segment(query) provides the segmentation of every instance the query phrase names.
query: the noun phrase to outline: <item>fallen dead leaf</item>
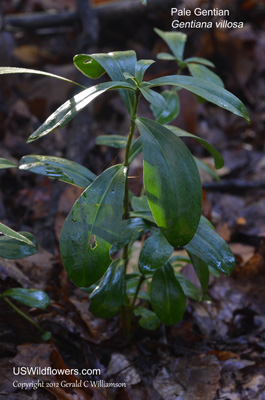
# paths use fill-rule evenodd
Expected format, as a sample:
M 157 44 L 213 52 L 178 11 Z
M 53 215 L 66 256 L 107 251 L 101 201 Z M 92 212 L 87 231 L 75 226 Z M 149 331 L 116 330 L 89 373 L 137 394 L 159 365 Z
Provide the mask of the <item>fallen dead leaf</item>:
M 154 381 L 154 387 L 159 392 L 163 399 L 168 400 L 213 400 L 219 387 L 220 371 L 220 365 L 216 357 L 212 355 L 204 355 L 200 356 L 192 356 L 187 362 L 186 366 L 182 363 L 178 364 L 174 363 L 176 368 L 172 367 L 172 363 L 166 367 L 161 368 Z
M 129 385 L 135 385 L 140 382 L 141 382 L 141 378 L 138 372 L 134 366 L 129 361 L 126 356 L 120 353 L 112 353 L 110 362 L 109 363 L 107 370 L 107 375 L 110 377 L 114 377 L 115 380 L 120 380 L 120 382 L 124 382 Z
M 82 321 L 84 322 L 88 329 L 86 336 L 91 342 L 99 343 L 103 341 L 111 338 L 116 333 L 120 330 L 119 324 L 118 320 L 113 319 L 109 320 L 96 317 L 89 311 L 89 302 L 87 298 L 85 298 L 80 301 L 74 298 L 70 298 L 71 303 L 74 305 Z

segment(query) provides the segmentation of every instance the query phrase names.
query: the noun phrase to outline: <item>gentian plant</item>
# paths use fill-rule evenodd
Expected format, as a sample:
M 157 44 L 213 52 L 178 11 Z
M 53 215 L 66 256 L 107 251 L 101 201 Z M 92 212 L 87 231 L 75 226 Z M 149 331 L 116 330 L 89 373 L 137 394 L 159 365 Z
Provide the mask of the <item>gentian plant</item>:
M 167 325 L 175 324 L 183 317 L 187 296 L 197 300 L 205 298 L 210 272 L 217 271 L 229 276 L 233 270 L 235 261 L 229 246 L 215 231 L 211 223 L 202 214 L 202 188 L 198 168 L 202 163 L 193 156 L 181 137 L 191 137 L 207 149 L 213 157 L 217 169 L 223 166 L 223 157 L 211 144 L 201 138 L 169 124 L 179 113 L 179 91 L 184 89 L 203 99 L 248 120 L 249 116 L 243 103 L 223 87 L 221 79 L 209 69 L 214 65 L 207 60 L 198 57 L 183 59 L 186 35 L 176 32 L 155 30 L 171 49 L 172 54 L 162 53 L 157 57 L 161 59 L 172 60 L 178 63 L 177 75 L 164 76 L 148 81 L 144 80 L 146 70 L 153 64 L 153 60 L 137 60 L 135 51 L 121 51 L 105 54 L 79 54 L 74 57 L 74 64 L 81 73 L 95 80 L 106 74 L 111 80 L 82 90 L 52 113 L 40 127 L 30 135 L 27 142 L 32 142 L 65 125 L 95 98 L 111 90 L 118 90 L 131 121 L 127 135 L 99 136 L 96 143 L 126 149 L 123 163 L 112 166 L 97 176 L 85 167 L 66 159 L 42 155 L 27 155 L 20 160 L 19 169 L 41 174 L 81 187 L 84 191 L 76 201 L 64 223 L 60 238 L 60 250 L 63 263 L 69 277 L 78 286 L 90 293 L 90 311 L 99 317 L 108 318 L 120 313 L 124 333 L 129 337 L 132 318 L 137 317 L 141 326 L 148 329 L 156 329 L 161 322 Z M 129 191 L 130 165 L 142 153 L 143 162 L 143 187 L 141 196 L 136 197 Z M 192 263 L 201 285 L 201 290 L 195 286 L 180 273 L 186 262 Z M 138 106 L 141 96 L 149 102 L 155 119 L 144 118 L 138 115 Z M 0 73 L 34 73 L 64 79 L 46 72 L 20 68 L 2 67 Z M 138 264 L 128 272 L 128 264 L 136 241 L 142 241 Z M 185 248 L 187 256 L 176 255 L 175 249 Z M 192 76 L 180 75 L 184 68 L 188 69 Z M 172 88 L 162 91 L 153 90 L 162 87 Z

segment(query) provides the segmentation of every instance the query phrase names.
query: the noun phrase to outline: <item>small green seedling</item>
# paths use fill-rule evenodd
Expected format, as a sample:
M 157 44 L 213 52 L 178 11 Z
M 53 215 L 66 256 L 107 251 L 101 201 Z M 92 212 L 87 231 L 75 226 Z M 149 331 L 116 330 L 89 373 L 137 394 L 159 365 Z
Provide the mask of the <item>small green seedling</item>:
M 118 90 L 131 121 L 127 136 L 109 135 L 97 138 L 97 143 L 125 149 L 124 161 L 107 169 L 98 176 L 77 163 L 57 157 L 34 155 L 24 156 L 18 168 L 61 180 L 84 189 L 65 221 L 60 238 L 60 250 L 64 266 L 71 280 L 77 285 L 90 293 L 90 311 L 99 317 L 108 318 L 121 312 L 123 329 L 129 338 L 132 318 L 137 317 L 141 326 L 148 329 L 156 329 L 161 322 L 167 325 L 175 324 L 182 318 L 186 304 L 186 297 L 201 299 L 206 297 L 210 271 L 218 271 L 228 276 L 233 270 L 235 262 L 233 254 L 224 240 L 217 234 L 209 221 L 202 214 L 202 189 L 197 163 L 201 164 L 191 153 L 182 140 L 186 136 L 193 138 L 206 148 L 214 158 L 216 169 L 223 166 L 223 157 L 212 145 L 203 139 L 168 124 L 176 117 L 179 111 L 178 91 L 184 89 L 249 121 L 247 110 L 240 100 L 224 88 L 220 78 L 209 69 L 212 65 L 209 61 L 199 58 L 183 59 L 186 35 L 175 32 L 156 31 L 165 40 L 174 55 L 162 53 L 158 58 L 177 61 L 180 73 L 185 66 L 193 76 L 179 75 L 165 76 L 148 81 L 144 80 L 145 71 L 153 64 L 153 60 L 137 60 L 135 52 L 131 50 L 104 54 L 83 54 L 74 56 L 74 64 L 86 77 L 97 79 L 106 73 L 111 80 L 82 90 L 61 106 L 27 139 L 32 142 L 65 125 L 95 98 L 110 90 Z M 141 152 L 143 159 L 143 188 L 141 197 L 134 196 L 129 192 L 130 165 Z M 182 266 L 188 262 L 192 263 L 201 284 L 201 291 L 181 274 Z M 138 104 L 141 97 L 149 102 L 153 111 L 155 120 L 138 116 Z M 133 271 L 128 271 L 128 264 L 136 241 L 141 241 L 141 248 L 138 262 Z M 47 72 L 5 67 L 0 69 L 0 73 L 19 73 L 30 72 L 53 76 Z M 177 256 L 173 249 L 186 249 L 187 257 Z M 159 92 L 153 89 L 167 86 L 173 89 Z

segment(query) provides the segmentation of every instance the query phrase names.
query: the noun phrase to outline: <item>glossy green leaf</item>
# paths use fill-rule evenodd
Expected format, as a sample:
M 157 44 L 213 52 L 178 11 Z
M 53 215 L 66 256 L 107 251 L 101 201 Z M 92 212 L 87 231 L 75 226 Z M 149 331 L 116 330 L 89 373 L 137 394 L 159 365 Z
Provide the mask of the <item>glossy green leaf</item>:
M 187 132 L 177 127 L 168 125 L 168 129 L 169 129 L 179 137 L 190 137 L 194 139 L 207 149 L 214 159 L 215 163 L 215 168 L 218 169 L 222 168 L 224 165 L 224 161 L 222 155 L 207 141 L 197 136 Z
M 26 243 L 19 238 L 18 240 L 12 237 L 4 236 L 0 236 L 0 257 L 8 259 L 15 259 L 24 258 L 36 254 L 38 250 L 38 246 L 35 237 L 31 234 L 27 232 L 19 232 L 22 236 L 28 238 L 31 244 Z
M 164 265 L 171 255 L 174 249 L 168 242 L 164 235 L 159 231 L 152 231 L 152 237 L 147 238 L 141 251 L 139 258 L 139 269 L 142 274 L 152 273 L 153 272 Z
M 120 240 L 114 243 L 111 249 L 110 254 L 114 254 L 122 248 L 127 244 L 131 242 L 132 243 L 139 239 L 141 236 L 150 230 L 150 224 L 142 219 L 140 218 L 130 218 L 132 219 L 123 220 L 121 226 L 121 236 Z
M 172 132 L 163 126 L 153 121 L 143 118 L 139 118 L 136 122 L 142 136 L 144 163 L 144 183 L 149 205 L 156 223 L 172 246 L 182 246 L 190 241 L 196 231 L 200 218 L 202 201 L 201 184 L 199 175 L 196 164 L 190 152 L 183 142 Z
M 227 243 L 214 231 L 212 230 L 207 221 L 203 218 L 201 218 L 198 228 L 194 236 L 190 242 L 184 246 L 188 253 L 194 255 L 208 265 L 229 276 L 232 273 L 235 266 L 235 259 L 233 254 Z
M 166 263 L 164 266 L 156 270 L 153 277 L 151 285 L 151 304 L 154 311 L 162 322 L 167 325 L 172 325 L 180 321 L 185 311 L 186 303 L 186 297 L 183 291 L 181 286 L 177 280 L 175 276 L 174 271 L 170 263 Z
M 61 233 L 60 242 L 61 254 L 63 263 L 70 278 L 77 286 L 88 287 L 95 283 L 104 274 L 111 262 L 109 252 L 111 245 L 120 240 L 123 205 L 124 191 L 126 175 L 126 170 L 123 165 L 116 165 L 102 172 L 95 180 L 82 194 L 75 203 L 65 222 Z
M 33 155 L 29 155 L 22 158 L 19 164 L 19 169 L 26 170 L 34 173 L 43 175 L 52 178 L 84 188 L 88 187 L 93 181 L 97 177 L 91 171 L 79 164 L 75 162 L 62 158 L 49 156 Z
M 135 67 L 135 77 L 137 82 L 140 83 L 142 82 L 143 78 L 144 75 L 146 71 L 155 61 L 153 60 L 140 60 L 136 62 Z
M 14 168 L 17 168 L 17 165 L 11 161 L 8 160 L 4 158 L 0 157 L 0 169 L 12 168 L 16 167 Z
M 103 145 L 115 148 L 125 148 L 127 143 L 127 137 L 126 137 L 119 135 L 101 135 L 96 138 L 96 144 L 99 145 Z
M 137 86 L 137 82 L 134 76 L 127 72 L 123 72 L 123 75 L 126 81 L 128 80 L 132 80 Z
M 34 247 L 35 247 L 35 244 L 29 238 L 22 234 L 17 232 L 5 225 L 1 223 L 0 224 L 0 233 L 1 233 L 9 237 L 25 243 Z
M 144 307 L 136 307 L 134 310 L 134 315 L 137 316 L 141 317 L 139 321 L 139 325 L 144 329 L 149 330 L 155 330 L 159 327 L 161 322 L 160 321 L 156 314 L 150 310 Z
M 156 28 L 154 28 L 155 32 L 166 42 L 168 46 L 171 50 L 173 54 L 176 58 L 177 60 L 182 61 L 183 60 L 183 56 L 185 45 L 187 39 L 187 35 L 181 32 L 167 31 L 166 32 Z
M 215 232 L 215 230 L 214 226 L 207 218 L 202 215 L 201 217 L 201 221 L 200 221 L 201 223 L 206 225 L 207 226 L 213 231 Z
M 146 86 L 141 86 L 143 87 L 139 87 L 140 90 L 145 99 L 152 105 L 156 107 L 160 107 L 160 109 L 168 111 L 168 107 L 167 103 L 162 95 L 156 92 L 155 91 L 145 87 Z
M 150 87 L 169 85 L 177 86 L 185 89 L 201 97 L 210 102 L 235 114 L 244 118 L 249 122 L 249 116 L 246 108 L 242 102 L 235 96 L 231 93 L 225 89 L 211 82 L 207 81 L 201 79 L 188 76 L 181 76 L 173 75 L 171 76 L 166 76 L 149 81 Z
M 66 102 L 58 108 L 55 112 L 51 114 L 43 124 L 28 138 L 27 142 L 31 142 L 40 138 L 57 128 L 66 125 L 70 121 L 87 105 L 94 99 L 101 94 L 109 90 L 118 88 L 125 87 L 129 89 L 134 90 L 133 85 L 125 82 L 108 82 L 99 84 L 84 90 Z
M 11 288 L 13 289 L 6 290 L 3 294 L 3 296 L 6 296 L 18 301 L 23 304 L 29 307 L 34 307 L 42 309 L 46 309 L 47 306 L 49 306 L 50 302 L 49 296 L 44 292 L 39 290 L 34 289 L 18 288 Z
M 121 308 L 123 304 L 124 292 L 125 287 L 124 282 L 124 260 L 117 260 L 113 261 L 102 278 L 100 283 L 94 290 L 90 296 L 90 303 L 89 310 L 95 315 L 102 318 L 106 318 L 111 317 L 117 314 Z
M 173 120 L 178 116 L 180 107 L 179 97 L 177 93 L 173 91 L 165 90 L 167 91 L 162 92 L 161 94 L 166 101 L 168 110 L 165 110 L 160 107 L 157 107 L 153 105 L 150 107 L 155 117 L 157 122 L 163 125 L 167 124 Z
M 201 297 L 201 293 L 199 288 L 195 285 L 188 279 L 184 277 L 181 273 L 175 273 L 175 276 L 181 286 L 184 293 L 186 297 L 188 297 L 196 301 L 198 301 Z
M 193 63 L 189 63 L 188 66 L 189 71 L 191 75 L 197 78 L 204 79 L 206 80 L 222 87 L 224 87 L 224 84 L 220 77 L 205 66 L 200 64 Z
M 209 280 L 209 270 L 208 266 L 205 262 L 195 255 L 193 254 L 188 252 L 189 256 L 197 276 L 200 282 L 203 293 L 207 293 L 206 292 L 208 288 Z
M 168 60 L 177 61 L 177 58 L 171 54 L 163 52 L 157 54 L 157 58 L 163 60 Z
M 204 171 L 211 176 L 218 182 L 220 182 L 220 178 L 217 174 L 214 169 L 201 160 L 196 157 L 194 157 L 194 159 L 196 163 L 198 168 Z
M 112 81 L 125 81 L 124 72 L 126 72 L 134 77 L 135 69 L 135 65 L 137 60 L 135 52 L 132 50 L 129 51 L 125 51 L 113 52 L 107 54 L 103 53 L 87 55 L 78 55 L 74 57 L 74 63 L 79 70 L 87 76 L 92 78 L 96 78 L 102 75 L 104 71 L 108 74 Z M 128 111 L 131 116 L 134 107 L 135 97 L 133 93 L 127 90 L 120 90 L 120 93 Z M 132 86 L 135 88 L 135 85 Z
M 48 72 L 32 69 L 15 67 L 0 67 L 0 75 L 5 74 L 11 74 L 24 73 L 22 74 L 28 73 L 33 74 L 42 75 L 54 78 L 65 81 L 69 83 L 77 85 L 83 88 L 86 88 L 82 85 L 81 85 L 78 83 L 68 79 L 61 76 L 56 75 Z
M 198 57 L 191 57 L 186 59 L 182 62 L 187 63 L 196 63 L 204 65 L 211 67 L 213 67 L 214 69 L 215 66 L 212 62 L 204 58 Z
M 81 54 L 77 54 L 79 55 L 75 55 L 73 60 L 75 65 L 79 71 L 83 73 L 86 76 L 92 79 L 96 79 L 100 77 L 105 74 L 105 70 L 103 66 L 93 58 L 93 55 Z

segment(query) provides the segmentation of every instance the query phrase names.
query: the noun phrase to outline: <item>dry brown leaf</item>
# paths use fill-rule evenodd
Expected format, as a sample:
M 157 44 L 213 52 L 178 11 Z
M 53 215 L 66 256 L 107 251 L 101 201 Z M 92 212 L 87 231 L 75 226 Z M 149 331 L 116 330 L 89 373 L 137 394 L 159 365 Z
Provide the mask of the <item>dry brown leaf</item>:
M 99 343 L 110 338 L 120 330 L 119 326 L 118 321 L 114 319 L 110 320 L 100 318 L 93 315 L 89 310 L 89 303 L 86 297 L 80 301 L 74 298 L 70 298 L 71 303 L 75 306 L 82 321 L 84 322 L 88 329 L 86 333 L 86 339 L 96 343 Z
M 134 385 L 140 382 L 141 382 L 141 378 L 138 372 L 134 366 L 129 361 L 126 356 L 120 353 L 112 353 L 110 362 L 109 363 L 107 370 L 107 375 L 110 377 L 114 377 L 115 380 L 119 379 L 122 382 L 124 382 L 129 385 Z

